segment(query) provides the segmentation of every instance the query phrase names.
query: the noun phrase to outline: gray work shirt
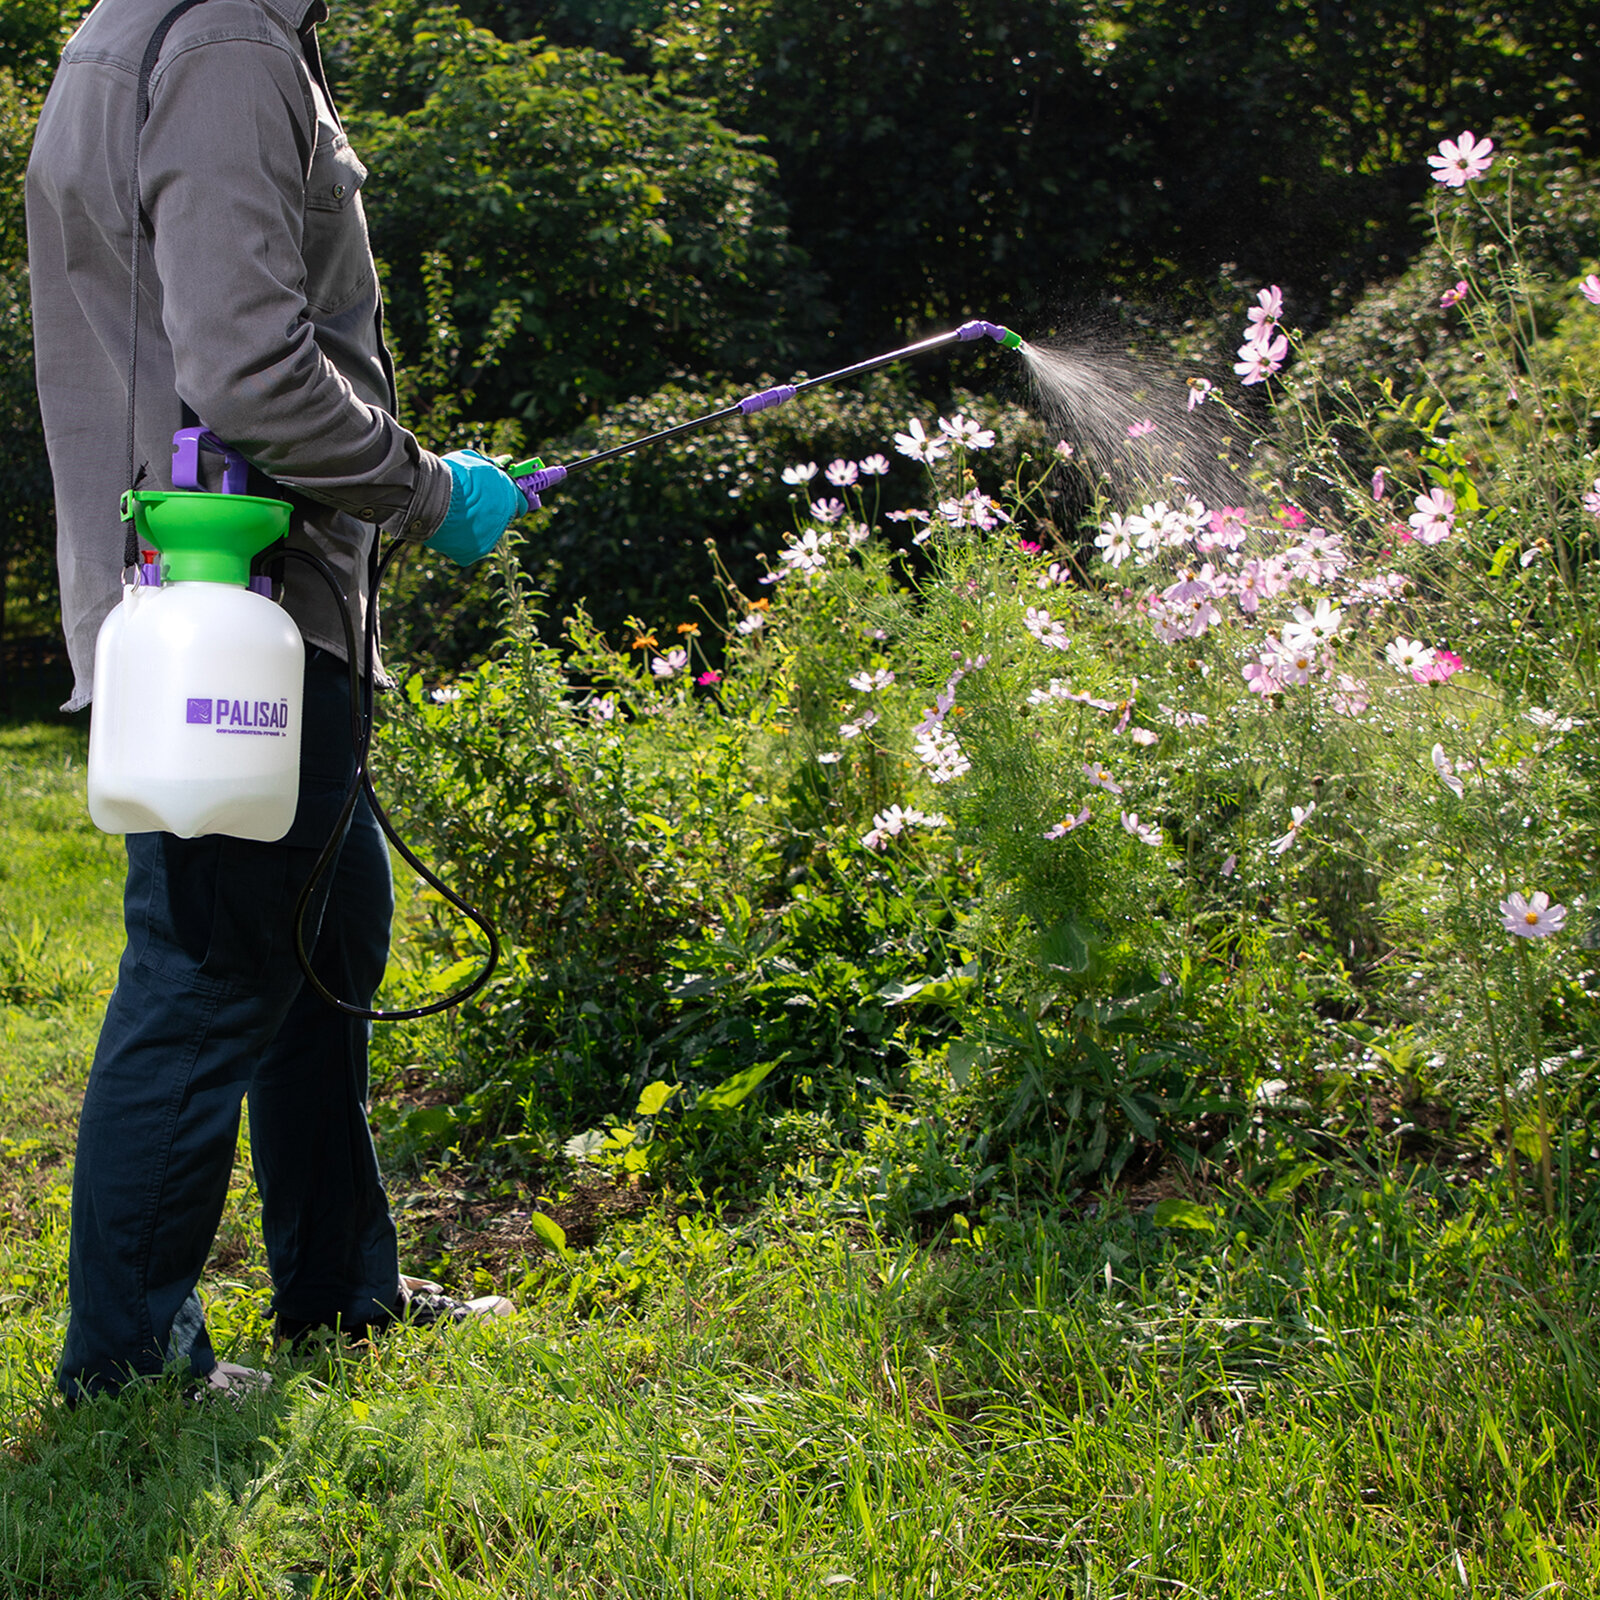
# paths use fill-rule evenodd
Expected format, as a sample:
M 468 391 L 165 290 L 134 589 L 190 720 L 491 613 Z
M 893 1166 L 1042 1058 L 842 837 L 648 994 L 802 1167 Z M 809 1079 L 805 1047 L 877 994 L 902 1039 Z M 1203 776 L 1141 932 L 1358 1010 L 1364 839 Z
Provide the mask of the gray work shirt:
M 139 285 L 136 456 L 149 488 L 171 488 L 171 434 L 183 424 L 182 404 L 277 484 L 263 489 L 294 504 L 290 544 L 314 550 L 333 567 L 361 625 L 373 528 L 421 540 L 436 530 L 450 504 L 450 469 L 395 421 L 392 371 L 382 335 L 380 294 L 359 191 L 367 172 L 349 146 L 323 82 L 312 26 L 327 14 L 321 0 L 204 0 L 173 24 L 150 80 L 150 112 L 139 151 L 139 191 L 146 218 Z M 118 503 L 127 483 L 126 445 L 136 78 L 147 43 L 173 0 L 100 0 L 68 43 L 41 116 L 25 183 L 38 390 L 56 493 L 62 616 L 76 681 L 68 710 L 89 703 L 97 629 L 120 597 L 124 532 Z M 285 603 L 308 643 L 346 653 L 333 597 L 309 567 L 285 563 Z

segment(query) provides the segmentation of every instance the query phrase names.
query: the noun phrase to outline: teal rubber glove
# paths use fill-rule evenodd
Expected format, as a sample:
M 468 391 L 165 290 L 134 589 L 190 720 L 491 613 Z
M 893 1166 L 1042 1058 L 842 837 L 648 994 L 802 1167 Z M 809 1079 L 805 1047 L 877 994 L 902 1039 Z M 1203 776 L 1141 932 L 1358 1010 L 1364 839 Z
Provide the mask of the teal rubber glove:
M 423 543 L 461 566 L 468 566 L 487 556 L 499 541 L 512 519 L 527 510 L 527 502 L 513 480 L 499 467 L 477 451 L 457 449 L 442 457 L 452 473 L 453 482 L 448 511 L 440 527 Z

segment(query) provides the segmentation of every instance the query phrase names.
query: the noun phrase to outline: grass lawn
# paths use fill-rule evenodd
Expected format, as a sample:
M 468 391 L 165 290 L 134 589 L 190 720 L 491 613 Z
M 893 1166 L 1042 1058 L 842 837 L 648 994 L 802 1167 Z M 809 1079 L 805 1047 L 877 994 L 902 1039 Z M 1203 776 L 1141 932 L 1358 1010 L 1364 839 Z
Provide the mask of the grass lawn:
M 1593 1342 L 1594 1261 L 1558 1264 L 1482 1184 L 1448 1184 L 1431 1169 L 1352 1167 L 1277 1203 L 1220 1187 L 1195 1193 L 1211 1209 L 1211 1231 L 1157 1229 L 1137 1194 L 1104 1194 L 1043 1216 L 995 1216 L 932 1239 L 822 1221 L 801 1196 L 738 1216 L 697 1213 L 667 1195 L 612 1208 L 583 1247 L 455 1254 L 446 1264 L 464 1291 L 489 1262 L 522 1306 L 506 1323 L 451 1332 L 399 1331 L 374 1349 L 270 1359 L 252 1191 L 243 1159 L 206 1287 L 215 1338 L 227 1357 L 274 1366 L 274 1388 L 245 1406 L 187 1404 L 176 1382 L 65 1410 L 49 1378 L 63 1319 L 72 1123 L 119 945 L 120 844 L 93 831 L 82 808 L 82 733 L 39 721 L 0 726 L 0 1595 L 17 1596 L 1151 1596 L 1520 1596 L 1600 1593 L 1600 1365 Z M 438 1260 L 437 1202 L 451 1175 L 396 1169 L 393 1188 L 412 1259 Z M 505 1216 L 523 1214 L 540 1196 L 509 1194 Z

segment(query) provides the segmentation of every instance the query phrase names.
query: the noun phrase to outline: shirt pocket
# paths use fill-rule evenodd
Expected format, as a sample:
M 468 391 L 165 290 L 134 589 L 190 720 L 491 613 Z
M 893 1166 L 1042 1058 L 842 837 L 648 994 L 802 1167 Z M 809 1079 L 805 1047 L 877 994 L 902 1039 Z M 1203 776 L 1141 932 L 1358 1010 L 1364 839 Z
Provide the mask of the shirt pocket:
M 306 303 L 315 311 L 336 311 L 361 292 L 376 293 L 376 279 L 360 192 L 368 171 L 353 151 L 345 134 L 322 126 L 312 161 L 306 189 L 303 253 Z

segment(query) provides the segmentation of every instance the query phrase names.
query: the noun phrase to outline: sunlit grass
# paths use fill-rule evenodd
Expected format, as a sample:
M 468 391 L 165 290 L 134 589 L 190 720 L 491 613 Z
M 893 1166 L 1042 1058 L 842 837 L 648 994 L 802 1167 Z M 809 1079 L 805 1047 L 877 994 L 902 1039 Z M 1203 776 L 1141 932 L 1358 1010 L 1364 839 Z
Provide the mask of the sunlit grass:
M 232 1358 L 272 1364 L 275 1388 L 245 1407 L 188 1404 L 170 1382 L 69 1411 L 54 1400 L 50 1374 L 64 1313 L 67 1198 L 73 1118 L 116 948 L 116 846 L 79 830 L 68 803 L 82 772 L 58 734 L 10 731 L 0 823 L 8 900 L 51 929 L 4 1010 L 0 1097 L 0 1594 L 511 1596 L 1447 1596 L 1593 1592 L 1600 1388 L 1589 1318 L 1592 1266 L 1556 1270 L 1533 1238 L 1504 1226 L 1496 1197 L 1452 1192 L 1427 1173 L 1337 1171 L 1302 1206 L 1221 1195 L 1215 1232 L 1171 1234 L 1122 1204 L 988 1223 L 919 1241 L 821 1220 L 797 1200 L 739 1217 L 646 1215 L 602 1233 L 592 1248 L 530 1259 L 516 1272 L 517 1318 L 451 1334 L 402 1331 L 371 1351 L 270 1355 L 252 1190 L 241 1164 L 220 1242 L 226 1262 L 208 1281 L 213 1332 Z

